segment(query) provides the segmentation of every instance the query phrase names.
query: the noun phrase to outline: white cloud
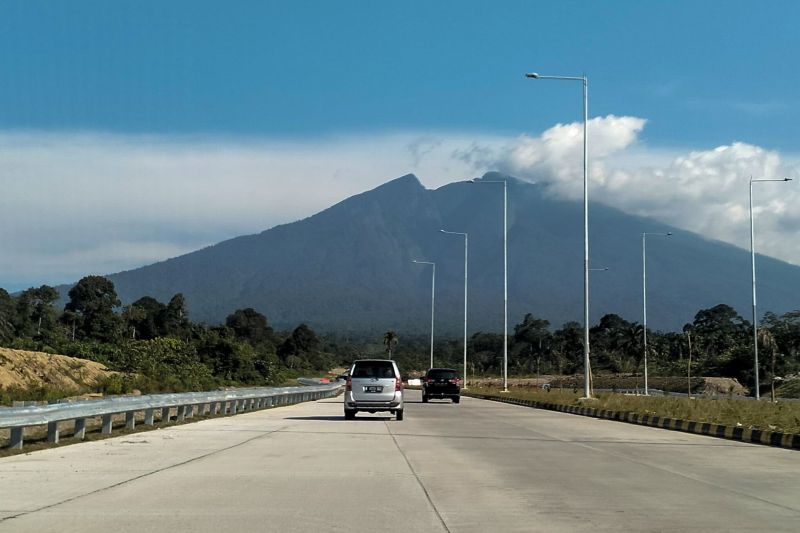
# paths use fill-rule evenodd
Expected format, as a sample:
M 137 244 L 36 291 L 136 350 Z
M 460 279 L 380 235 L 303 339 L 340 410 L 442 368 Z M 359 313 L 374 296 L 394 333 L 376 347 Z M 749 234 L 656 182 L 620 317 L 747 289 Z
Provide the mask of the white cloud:
M 18 288 L 23 285 L 71 281 L 87 273 L 115 272 L 171 257 L 234 236 L 254 232 L 310 215 L 338 201 L 412 171 L 430 188 L 497 169 L 549 184 L 552 192 L 561 197 L 576 199 L 582 196 L 582 124 L 558 124 L 534 138 L 444 132 L 390 133 L 292 141 L 265 139 L 133 136 L 84 133 L 66 134 L 11 132 L 0 134 L 0 242 L 0 286 Z M 647 216 L 744 247 L 748 247 L 747 177 L 798 176 L 797 168 L 777 153 L 744 143 L 682 153 L 649 147 L 638 140 L 646 121 L 642 118 L 607 116 L 589 121 L 591 198 L 626 211 Z M 800 226 L 797 204 L 800 183 L 759 185 L 756 193 L 758 250 L 800 265 L 800 248 L 795 244 Z
M 0 243 L 0 286 L 16 288 L 30 284 L 69 282 L 87 273 L 111 273 L 175 256 L 235 236 L 259 231 L 308 216 L 350 196 L 412 171 L 426 178 L 426 184 L 433 187 L 471 176 L 471 164 L 452 158 L 452 152 L 479 137 L 482 145 L 499 143 L 489 136 L 465 137 L 432 133 L 342 137 L 292 142 L 262 139 L 131 136 L 86 133 L 62 134 L 35 132 L 0 133 Z
M 669 224 L 749 249 L 748 181 L 750 177 L 769 178 L 798 177 L 796 164 L 781 157 L 777 152 L 740 142 L 711 149 L 672 154 L 638 145 L 636 140 L 646 121 L 638 118 L 610 116 L 589 120 L 590 198 L 630 213 L 651 217 Z M 582 125 L 575 123 L 555 126 L 536 138 L 523 137 L 497 154 L 498 164 L 507 166 L 511 173 L 550 184 L 553 192 L 560 197 L 578 199 L 582 197 Z M 800 211 L 790 208 L 800 202 L 800 183 L 756 183 L 754 209 L 757 220 L 757 251 L 800 265 L 800 248 L 797 243 L 800 226 Z

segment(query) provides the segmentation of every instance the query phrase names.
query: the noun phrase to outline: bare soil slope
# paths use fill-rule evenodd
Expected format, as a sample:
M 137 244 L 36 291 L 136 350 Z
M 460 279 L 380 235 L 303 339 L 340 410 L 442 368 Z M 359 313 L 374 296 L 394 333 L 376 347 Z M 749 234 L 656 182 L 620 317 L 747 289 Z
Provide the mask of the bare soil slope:
M 36 352 L 0 348 L 0 388 L 10 389 L 15 388 L 25 389 L 43 386 L 80 391 L 90 388 L 115 372 L 110 371 L 102 364 L 88 360 L 65 356 Z

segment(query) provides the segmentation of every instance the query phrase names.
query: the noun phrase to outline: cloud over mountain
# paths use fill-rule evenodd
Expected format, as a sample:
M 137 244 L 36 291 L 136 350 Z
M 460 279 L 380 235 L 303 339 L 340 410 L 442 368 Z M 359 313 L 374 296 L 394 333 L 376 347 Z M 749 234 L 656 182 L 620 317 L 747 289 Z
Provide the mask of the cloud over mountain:
M 582 123 L 554 125 L 537 136 L 513 136 L 463 132 L 405 132 L 288 140 L 227 137 L 130 136 L 93 133 L 8 132 L 0 134 L 0 177 L 5 191 L 0 197 L 0 236 L 5 248 L 0 257 L 1 285 L 17 288 L 30 284 L 68 282 L 88 273 L 109 273 L 164 259 L 226 239 L 308 216 L 340 200 L 381 183 L 390 177 L 414 171 L 430 188 L 495 169 L 545 184 L 555 197 L 578 200 L 582 195 Z M 641 117 L 611 116 L 592 118 L 589 124 L 591 200 L 741 246 L 748 247 L 747 180 L 751 174 L 756 177 L 799 177 L 795 157 L 740 142 L 705 150 L 668 150 L 649 146 L 640 139 L 647 121 Z M 800 228 L 800 211 L 790 207 L 800 200 L 800 182 L 759 184 L 756 193 L 758 250 L 800 265 L 800 248 L 794 244 Z

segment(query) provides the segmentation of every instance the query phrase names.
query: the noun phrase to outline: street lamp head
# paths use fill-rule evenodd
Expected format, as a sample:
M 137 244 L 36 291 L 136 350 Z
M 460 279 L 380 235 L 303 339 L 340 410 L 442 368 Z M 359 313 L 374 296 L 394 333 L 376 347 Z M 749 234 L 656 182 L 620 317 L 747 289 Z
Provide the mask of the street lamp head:
M 786 177 L 788 178 L 784 178 L 784 181 L 791 181 L 794 179 L 790 178 Z
M 671 236 L 673 235 L 672 232 L 668 232 L 667 231 L 666 236 Z
M 539 78 L 539 74 L 537 73 L 528 73 L 524 76 L 526 76 L 526 78 L 538 79 Z

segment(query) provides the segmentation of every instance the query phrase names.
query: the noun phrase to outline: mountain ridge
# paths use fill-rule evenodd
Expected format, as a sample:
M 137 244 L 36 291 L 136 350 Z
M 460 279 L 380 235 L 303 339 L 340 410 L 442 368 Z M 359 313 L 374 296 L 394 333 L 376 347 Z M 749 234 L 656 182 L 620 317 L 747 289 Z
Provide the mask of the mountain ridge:
M 458 182 L 427 190 L 415 175 L 407 174 L 350 197 L 304 219 L 274 227 L 256 234 L 236 237 L 179 257 L 110 275 L 125 305 L 147 294 L 165 302 L 177 291 L 185 294 L 192 319 L 218 323 L 237 308 L 253 307 L 266 315 L 275 327 L 292 327 L 301 321 L 321 330 L 373 333 L 390 329 L 423 334 L 430 326 L 430 268 L 411 263 L 412 259 L 437 261 L 437 333 L 458 334 L 463 323 L 463 239 L 441 234 L 438 229 L 470 232 L 470 330 L 502 331 L 502 187 Z M 727 302 L 747 317 L 750 304 L 749 251 L 600 204 L 590 204 L 591 267 L 610 267 L 607 272 L 591 272 L 591 322 L 612 311 L 629 320 L 641 321 L 641 231 L 673 232 L 669 239 L 648 242 L 648 326 L 677 330 L 700 309 Z M 509 291 L 509 321 L 513 326 L 529 311 L 557 326 L 569 320 L 583 321 L 583 205 L 577 202 L 553 198 L 545 185 L 527 182 L 498 173 L 486 173 L 482 179 L 508 179 Z M 783 312 L 800 307 L 800 267 L 759 255 L 759 311 Z

